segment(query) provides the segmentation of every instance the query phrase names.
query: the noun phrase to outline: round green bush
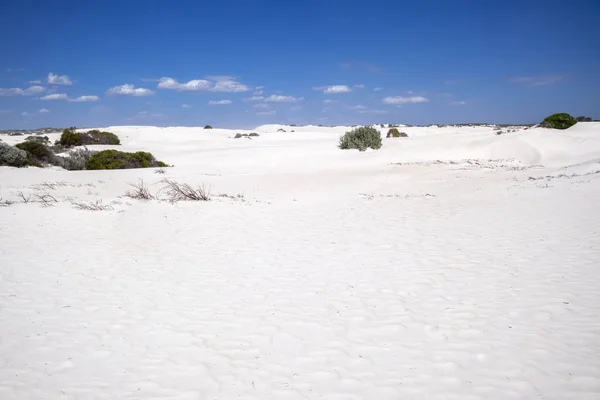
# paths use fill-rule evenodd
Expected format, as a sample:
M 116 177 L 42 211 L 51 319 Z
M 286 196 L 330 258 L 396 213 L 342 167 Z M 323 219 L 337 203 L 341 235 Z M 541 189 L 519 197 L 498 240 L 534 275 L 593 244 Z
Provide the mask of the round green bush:
M 540 126 L 540 127 L 565 130 L 569 128 L 577 123 L 576 119 L 570 115 L 566 113 L 556 113 L 544 119 Z
M 339 140 L 339 149 L 357 149 L 360 151 L 364 151 L 368 148 L 375 150 L 382 148 L 382 140 L 380 132 L 374 128 L 365 126 L 359 127 L 345 133 Z

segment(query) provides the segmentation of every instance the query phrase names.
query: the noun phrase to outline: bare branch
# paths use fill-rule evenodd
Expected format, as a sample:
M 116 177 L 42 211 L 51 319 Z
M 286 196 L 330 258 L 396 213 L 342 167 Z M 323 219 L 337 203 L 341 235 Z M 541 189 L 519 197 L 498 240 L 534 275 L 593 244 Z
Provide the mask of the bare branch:
M 102 204 L 101 200 L 97 200 L 94 202 L 74 202 L 76 201 L 71 202 L 72 206 L 76 208 L 81 210 L 98 211 L 106 211 L 113 210 L 113 206 L 107 205 Z
M 155 199 L 155 196 L 150 193 L 148 189 L 144 184 L 143 180 L 141 178 L 139 183 L 132 183 L 128 184 L 133 188 L 126 192 L 125 196 L 133 199 L 150 200 Z
M 210 201 L 210 190 L 203 185 L 195 188 L 188 184 L 183 184 L 167 179 L 161 181 L 166 185 L 161 189 L 167 192 L 168 199 L 170 202 L 183 201 Z
M 17 194 L 21 199 L 21 202 L 24 203 L 29 203 L 31 200 L 31 196 L 27 196 L 21 191 L 17 192 Z

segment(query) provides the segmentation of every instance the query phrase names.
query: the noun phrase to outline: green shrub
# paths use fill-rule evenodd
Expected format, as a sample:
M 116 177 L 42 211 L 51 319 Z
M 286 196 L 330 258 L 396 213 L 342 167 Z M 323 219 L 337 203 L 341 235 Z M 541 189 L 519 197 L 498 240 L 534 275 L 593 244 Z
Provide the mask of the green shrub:
M 71 130 L 64 130 L 57 144 L 64 147 L 69 147 L 87 145 L 120 145 L 120 140 L 116 135 L 110 132 L 96 130 L 92 130 L 87 132 L 75 132 Z
M 71 130 L 65 129 L 62 134 L 58 142 L 56 143 L 58 144 L 65 147 L 69 147 L 78 146 L 82 145 L 81 135 Z
M 82 134 L 82 141 L 84 145 L 90 144 L 113 145 L 120 145 L 120 141 L 118 137 L 114 134 L 110 132 L 104 131 L 95 130 L 91 130 L 84 134 Z
M 566 113 L 558 113 L 550 116 L 544 119 L 544 120 L 540 125 L 540 127 L 565 130 L 569 128 L 577 123 L 576 119 L 570 115 Z
M 591 117 L 579 116 L 576 119 L 576 121 L 581 122 L 592 122 L 592 118 Z
M 382 147 L 382 139 L 379 131 L 371 127 L 364 127 L 359 127 L 345 133 L 339 140 L 339 147 L 342 149 L 357 149 L 360 151 L 365 151 L 368 147 L 376 151 Z
M 61 165 L 60 160 L 47 145 L 37 141 L 28 141 L 17 144 L 15 147 L 26 152 L 28 161 L 32 165 L 38 166 L 45 164 L 57 165 Z
M 207 125 L 203 128 L 206 129 L 213 129 L 212 126 L 208 125 Z
M 392 137 L 396 138 L 401 137 L 408 137 L 408 136 L 405 132 L 401 132 L 396 128 L 391 128 L 393 129 L 389 129 L 389 130 L 386 137 L 388 138 Z
M 21 167 L 26 166 L 28 162 L 27 155 L 25 151 L 9 145 L 5 143 L 0 143 L 0 166 L 6 166 Z
M 93 154 L 86 163 L 85 168 L 87 170 L 101 170 L 124 169 L 141 168 L 162 167 L 166 166 L 166 164 L 156 160 L 152 154 L 147 152 L 140 152 L 130 153 L 113 150 L 104 150 Z

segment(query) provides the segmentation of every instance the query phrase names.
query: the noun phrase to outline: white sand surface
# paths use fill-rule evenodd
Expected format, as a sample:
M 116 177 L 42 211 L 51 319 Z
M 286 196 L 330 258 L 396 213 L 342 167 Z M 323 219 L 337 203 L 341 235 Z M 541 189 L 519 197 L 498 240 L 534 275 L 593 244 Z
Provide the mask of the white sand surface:
M 410 137 L 385 140 L 381 151 L 339 151 L 336 140 L 347 128 L 263 126 L 251 131 L 171 127 L 103 127 L 122 138 L 120 149 L 150 151 L 159 159 L 174 165 L 162 175 L 153 170 L 87 171 L 0 167 L 0 198 L 18 202 L 0 209 L 0 399 L 333 399 L 600 399 L 600 123 L 579 123 L 565 132 L 534 128 L 496 136 L 491 127 L 401 127 Z M 156 194 L 163 178 L 210 187 L 214 197 L 208 202 L 143 201 L 121 197 L 140 178 Z M 109 208 L 101 212 L 77 209 L 72 202 L 97 202 Z M 18 200 L 51 194 L 49 204 Z M 236 133 L 259 132 L 258 139 L 232 139 Z M 23 137 L 1 137 L 9 144 Z

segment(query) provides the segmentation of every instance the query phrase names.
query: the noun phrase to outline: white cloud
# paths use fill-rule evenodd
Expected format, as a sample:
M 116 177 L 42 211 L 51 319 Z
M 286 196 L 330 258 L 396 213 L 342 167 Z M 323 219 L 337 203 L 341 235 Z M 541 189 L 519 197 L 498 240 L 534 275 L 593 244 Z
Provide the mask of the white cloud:
M 120 86 L 116 86 L 106 91 L 106 94 L 113 95 L 118 95 L 141 96 L 146 96 L 154 94 L 155 92 L 151 90 L 144 88 L 135 88 L 135 86 L 131 84 L 125 84 Z
M 66 86 L 72 85 L 72 81 L 70 79 L 67 75 L 56 75 L 52 73 L 49 73 L 47 77 L 47 82 L 48 84 L 59 85 L 68 85 Z
M 325 101 L 324 99 L 322 103 L 327 105 L 328 104 L 332 104 L 338 101 L 330 99 L 326 99 Z
M 511 83 L 522 84 L 532 86 L 541 86 L 550 85 L 559 82 L 563 80 L 563 76 L 522 76 L 520 77 L 516 77 L 511 79 Z
M 28 96 L 41 93 L 45 91 L 45 88 L 38 86 L 32 86 L 26 89 L 16 88 L 8 88 L 6 89 L 0 88 L 0 96 Z
M 260 90 L 264 89 L 264 86 L 257 86 L 256 85 L 255 90 Z
M 100 100 L 101 99 L 97 96 L 94 96 L 88 95 L 86 96 L 82 96 L 72 99 L 68 99 L 68 101 L 73 102 L 91 102 Z
M 417 103 L 421 103 L 428 102 L 428 99 L 424 97 L 420 96 L 413 96 L 407 97 L 397 96 L 395 97 L 387 97 L 382 100 L 384 104 L 398 104 Z
M 169 77 L 160 78 L 157 88 L 160 89 L 176 90 L 181 91 L 200 91 L 223 92 L 231 93 L 236 92 L 245 92 L 251 90 L 249 87 L 236 81 L 233 77 L 225 76 L 211 76 L 204 80 L 191 80 L 185 83 L 181 83 L 174 79 Z
M 323 91 L 326 94 L 332 94 L 347 93 L 352 91 L 352 89 L 345 85 L 334 85 L 332 86 L 313 87 L 313 90 L 319 91 Z
M 41 97 L 40 100 L 68 100 L 68 98 L 67 94 L 61 93 L 57 93 L 59 94 L 51 94 Z
M 269 109 L 271 108 L 268 104 L 260 103 L 255 105 L 252 107 L 259 109 Z
M 381 91 L 384 89 L 380 87 L 376 87 L 372 90 L 377 91 Z
M 301 101 L 305 99 L 303 97 L 299 97 L 297 98 L 292 96 L 272 95 L 264 99 L 265 102 L 292 102 Z
M 363 84 L 355 84 L 354 87 L 360 89 L 364 88 L 366 86 Z
M 182 108 L 192 108 L 192 106 L 188 104 L 184 104 L 183 103 Z
M 270 110 L 272 111 L 268 111 L 258 112 L 257 115 L 265 116 L 274 115 L 276 114 L 276 111 L 274 110 Z
M 246 101 L 261 101 L 265 99 L 263 96 L 254 96 L 250 98 L 246 98 L 242 100 Z
M 151 117 L 157 117 L 161 118 L 163 117 L 167 117 L 167 115 L 162 113 L 156 112 L 157 113 L 153 113 L 152 112 Z
M 263 94 L 263 91 L 261 90 L 257 90 L 259 91 L 255 91 L 253 94 L 253 95 L 258 96 Z
M 28 82 L 33 85 L 38 85 L 42 83 L 40 80 L 33 80 Z
M 224 100 L 214 101 L 212 100 L 207 104 L 212 105 L 227 105 L 232 104 L 232 101 L 230 100 Z
M 362 105 L 357 105 L 355 106 L 348 107 L 349 109 L 356 110 L 364 110 L 368 108 Z
M 291 112 L 292 111 L 298 111 L 303 109 L 303 107 L 301 106 L 293 106 L 289 108 Z
M 42 113 L 49 113 L 50 111 L 48 109 L 44 108 L 41 109 L 37 112 Z
M 210 91 L 217 92 L 230 92 L 228 93 L 237 92 L 245 92 L 251 89 L 247 86 L 233 80 L 225 80 L 221 81 L 217 81 L 215 85 Z
M 170 89 L 184 91 L 193 91 L 208 90 L 210 87 L 210 82 L 205 80 L 192 80 L 186 83 L 180 83 L 172 78 L 164 77 L 160 79 L 157 88 L 162 89 Z
M 93 96 L 89 95 L 85 96 L 81 96 L 76 98 L 70 98 L 64 93 L 54 93 L 56 94 L 51 94 L 41 97 L 40 100 L 62 100 L 72 102 L 88 102 L 97 101 L 101 99 L 97 96 Z
M 449 104 L 451 105 L 459 106 L 462 105 L 466 105 L 466 102 L 464 101 L 454 101 Z

